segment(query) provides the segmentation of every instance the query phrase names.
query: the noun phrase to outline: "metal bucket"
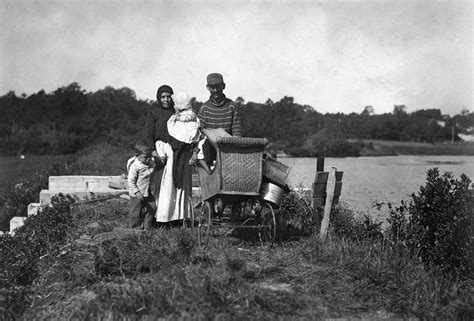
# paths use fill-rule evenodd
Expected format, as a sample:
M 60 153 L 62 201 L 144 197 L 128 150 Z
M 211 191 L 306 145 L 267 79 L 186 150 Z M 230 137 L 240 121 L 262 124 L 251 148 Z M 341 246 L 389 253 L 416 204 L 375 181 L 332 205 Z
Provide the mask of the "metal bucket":
M 262 199 L 267 201 L 279 207 L 285 193 L 285 190 L 277 185 L 274 184 L 269 182 L 263 182 L 261 188 L 260 195 Z

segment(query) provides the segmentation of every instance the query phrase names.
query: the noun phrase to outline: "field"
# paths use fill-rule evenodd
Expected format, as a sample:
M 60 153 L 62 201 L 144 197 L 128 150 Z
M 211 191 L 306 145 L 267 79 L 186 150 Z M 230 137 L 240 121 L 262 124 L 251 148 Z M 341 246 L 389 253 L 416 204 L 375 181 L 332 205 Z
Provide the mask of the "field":
M 26 178 L 30 177 L 36 173 L 40 173 L 51 168 L 56 163 L 63 164 L 71 160 L 72 156 L 64 155 L 36 155 L 34 156 L 28 156 L 24 159 L 20 159 L 19 157 L 0 157 L 0 197 L 4 194 L 5 188 L 10 184 L 20 182 Z

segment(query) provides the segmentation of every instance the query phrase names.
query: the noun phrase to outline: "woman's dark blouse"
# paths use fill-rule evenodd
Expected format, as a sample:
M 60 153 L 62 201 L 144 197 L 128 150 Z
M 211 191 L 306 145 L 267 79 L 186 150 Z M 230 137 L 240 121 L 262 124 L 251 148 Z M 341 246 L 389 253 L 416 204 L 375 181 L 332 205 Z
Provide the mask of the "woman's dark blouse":
M 189 147 L 183 151 L 191 151 L 190 145 L 181 143 L 169 134 L 167 127 L 167 122 L 171 116 L 175 112 L 174 108 L 165 108 L 158 106 L 147 114 L 145 123 L 144 134 L 144 138 L 149 145 L 154 149 L 156 140 L 160 140 L 170 144 L 175 154 L 176 153 L 182 150 L 183 145 L 189 145 Z M 176 161 L 173 165 L 173 179 L 176 186 L 185 190 L 186 195 L 191 195 L 192 189 L 192 167 L 187 164 L 191 154 L 182 152 L 183 156 L 176 155 Z M 162 176 L 164 167 L 157 166 L 154 171 L 150 180 L 150 188 L 151 194 L 155 197 L 159 197 Z
M 167 122 L 171 116 L 175 112 L 174 108 L 164 108 L 160 106 L 154 109 L 147 114 L 145 123 L 144 134 L 145 141 L 150 145 L 153 149 L 156 141 L 159 140 L 163 141 L 172 145 L 174 145 L 175 139 L 170 136 L 167 127 Z

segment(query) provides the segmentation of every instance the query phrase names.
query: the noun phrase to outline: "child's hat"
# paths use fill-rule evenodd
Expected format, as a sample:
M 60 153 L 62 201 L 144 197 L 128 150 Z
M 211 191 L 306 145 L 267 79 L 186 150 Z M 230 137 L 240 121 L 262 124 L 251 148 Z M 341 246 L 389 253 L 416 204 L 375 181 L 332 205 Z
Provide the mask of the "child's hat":
M 174 106 L 175 110 L 179 111 L 183 110 L 188 109 L 191 107 L 190 100 L 191 102 L 191 99 L 188 94 L 184 93 L 176 93 L 178 94 L 173 94 L 172 97 L 173 100 L 175 105 Z

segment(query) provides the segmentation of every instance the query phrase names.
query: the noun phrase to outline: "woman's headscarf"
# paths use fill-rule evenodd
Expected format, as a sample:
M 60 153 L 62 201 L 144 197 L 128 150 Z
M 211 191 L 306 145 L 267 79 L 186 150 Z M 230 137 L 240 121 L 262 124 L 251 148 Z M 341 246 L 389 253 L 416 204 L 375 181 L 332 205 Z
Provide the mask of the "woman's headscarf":
M 160 107 L 164 107 L 161 104 L 161 96 L 163 92 L 167 92 L 171 94 L 171 95 L 174 94 L 173 90 L 170 86 L 166 85 L 163 85 L 159 87 L 156 94 L 157 102 Z M 171 102 L 171 106 L 172 108 L 174 104 L 172 100 Z

